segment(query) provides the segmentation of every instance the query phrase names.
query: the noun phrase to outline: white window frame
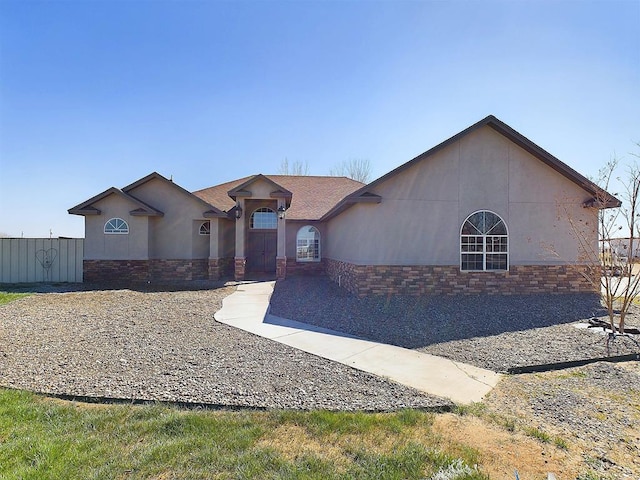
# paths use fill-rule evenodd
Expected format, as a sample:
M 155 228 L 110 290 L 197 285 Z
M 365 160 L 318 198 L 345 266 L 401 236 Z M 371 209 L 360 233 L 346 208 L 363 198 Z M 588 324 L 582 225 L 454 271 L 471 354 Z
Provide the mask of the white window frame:
M 206 221 L 202 222 L 199 228 L 199 235 L 208 236 L 210 236 L 211 230 L 210 221 Z
M 276 230 L 278 223 L 278 216 L 275 210 L 267 207 L 260 207 L 252 212 L 249 225 L 251 230 Z M 264 222 L 260 219 L 267 218 L 260 215 L 256 217 L 256 213 L 266 213 L 273 214 L 274 222 L 270 223 Z M 255 220 L 259 220 L 257 224 Z
M 309 225 L 305 225 L 299 229 L 296 235 L 296 262 L 321 262 L 321 236 L 319 231 L 315 226 Z M 307 254 L 303 256 L 300 255 L 301 249 L 305 250 Z M 313 242 L 317 242 L 317 252 L 314 245 L 310 244 Z M 309 250 L 312 250 L 312 255 L 309 255 Z M 314 234 L 312 239 L 311 235 L 312 231 Z M 301 238 L 303 234 L 305 237 Z
M 127 222 L 121 218 L 115 217 L 108 220 L 105 224 L 103 230 L 104 234 L 109 235 L 125 235 L 129 234 L 129 226 Z
M 489 210 L 479 210 L 466 217 L 460 228 L 460 270 L 464 272 L 492 271 L 499 272 L 509 271 L 509 236 L 507 224 L 501 216 L 494 212 Z M 496 223 L 487 231 L 483 230 L 479 230 L 471 223 L 472 227 L 477 230 L 478 234 L 463 234 L 464 228 L 473 216 L 481 213 L 495 215 L 504 226 L 505 234 L 490 234 L 500 223 Z M 492 255 L 504 256 L 505 268 L 487 268 L 488 262 L 486 258 Z M 482 268 L 464 268 L 464 259 L 468 259 L 472 256 L 479 256 L 482 255 Z

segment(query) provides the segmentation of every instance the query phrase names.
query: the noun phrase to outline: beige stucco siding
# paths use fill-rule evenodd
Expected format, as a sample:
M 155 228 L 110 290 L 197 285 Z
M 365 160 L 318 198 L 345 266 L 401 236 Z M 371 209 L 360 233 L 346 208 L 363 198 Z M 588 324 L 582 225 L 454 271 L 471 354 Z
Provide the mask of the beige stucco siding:
M 235 235 L 236 231 L 235 224 L 235 220 L 220 219 L 219 235 L 219 247 L 218 252 L 220 258 L 225 257 L 230 258 L 235 256 Z
M 537 264 L 550 264 L 580 261 L 586 250 L 593 252 L 597 251 L 598 240 L 597 227 L 597 210 L 581 207 L 591 196 L 577 185 L 515 145 L 509 143 L 509 224 L 511 263 L 524 265 Z M 587 240 L 588 248 L 578 246 L 578 239 Z
M 510 265 L 520 265 L 573 262 L 580 256 L 572 229 L 568 225 L 568 216 L 592 234 L 591 245 L 597 244 L 592 210 L 580 206 L 590 196 L 576 185 L 489 127 L 482 127 L 375 186 L 371 191 L 383 197 L 380 204 L 357 204 L 329 221 L 323 255 L 330 258 L 362 265 L 459 265 L 459 238 L 461 225 L 468 216 L 478 210 L 490 210 L 501 216 L 507 225 L 509 232 Z
M 164 213 L 164 217 L 155 217 L 151 223 L 151 234 L 152 241 L 149 254 L 150 258 L 157 259 L 176 259 L 209 258 L 209 242 L 204 238 L 200 238 L 198 231 L 200 225 L 204 220 L 203 214 L 206 209 L 204 205 L 184 192 L 180 191 L 174 186 L 160 179 L 153 179 L 128 192 L 133 196 L 151 205 Z
M 462 138 L 458 143 L 458 185 L 447 185 L 453 190 L 458 192 L 459 206 L 459 221 L 461 222 L 471 213 L 479 209 L 490 210 L 504 217 L 508 211 L 509 195 L 510 168 L 509 149 L 512 144 L 504 137 L 496 133 L 487 126 Z
M 209 239 L 209 258 L 225 258 L 234 257 L 235 237 L 235 221 L 221 218 L 214 218 L 210 220 L 211 224 L 211 236 Z
M 251 199 L 271 199 L 271 193 L 274 189 L 274 185 L 262 179 L 258 179 L 250 184 L 246 189 L 246 190 L 251 192 Z
M 149 222 L 147 217 L 132 216 L 128 213 L 138 206 L 121 196 L 113 194 L 99 201 L 94 205 L 101 211 L 101 215 L 89 215 L 85 217 L 85 245 L 84 258 L 90 260 L 101 260 L 105 259 L 122 260 L 143 260 L 148 259 Z M 121 218 L 129 224 L 129 234 L 104 234 L 104 224 L 113 218 Z
M 335 259 L 357 264 L 381 265 L 400 264 L 411 265 L 415 264 L 448 265 L 457 263 L 457 253 L 443 243 L 443 239 L 456 237 L 458 229 L 454 222 L 450 222 L 451 212 L 455 211 L 453 202 L 440 202 L 428 201 L 408 202 L 404 200 L 384 200 L 378 205 L 363 204 L 356 205 L 328 223 L 326 239 L 324 243 L 324 256 Z

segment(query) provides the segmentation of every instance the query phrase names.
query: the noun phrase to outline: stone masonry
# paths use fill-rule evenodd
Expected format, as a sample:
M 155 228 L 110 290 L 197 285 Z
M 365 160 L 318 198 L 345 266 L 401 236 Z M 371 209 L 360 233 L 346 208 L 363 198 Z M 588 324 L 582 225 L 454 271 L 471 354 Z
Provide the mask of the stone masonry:
M 241 281 L 245 279 L 246 259 L 243 257 L 236 257 L 234 260 L 234 279 L 237 281 Z
M 233 270 L 234 261 L 233 258 L 224 257 L 226 258 L 221 258 L 211 259 L 211 257 L 208 261 L 208 276 L 209 280 L 219 280 L 226 277 L 233 276 L 234 271 Z
M 200 280 L 209 279 L 208 264 L 207 259 L 176 259 L 172 260 L 152 259 L 150 260 L 83 260 L 83 277 L 85 282 L 92 283 L 131 283 L 162 282 Z
M 363 266 L 327 259 L 326 263 L 328 276 L 342 287 L 359 296 L 374 295 L 391 295 L 395 294 L 412 295 L 530 294 L 543 293 L 592 293 L 597 289 L 592 281 L 586 280 L 589 270 L 587 266 L 564 265 L 545 265 L 511 266 L 509 271 L 463 272 L 457 266 Z

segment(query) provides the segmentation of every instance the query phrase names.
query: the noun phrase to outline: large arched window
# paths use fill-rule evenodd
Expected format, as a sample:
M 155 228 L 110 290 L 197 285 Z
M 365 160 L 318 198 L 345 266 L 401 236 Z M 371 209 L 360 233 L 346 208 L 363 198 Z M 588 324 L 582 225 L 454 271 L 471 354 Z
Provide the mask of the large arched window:
M 508 270 L 508 234 L 506 224 L 497 214 L 489 211 L 479 211 L 470 215 L 462 225 L 460 249 L 461 254 L 460 267 L 462 271 Z
M 120 218 L 112 218 L 105 223 L 104 230 L 104 234 L 129 234 L 129 227 L 126 221 Z
M 252 213 L 250 219 L 250 229 L 277 229 L 277 222 L 278 218 L 276 212 L 268 207 L 259 208 Z
M 300 262 L 309 262 L 320 261 L 321 256 L 320 253 L 320 234 L 316 227 L 306 225 L 298 230 L 296 240 L 296 260 Z

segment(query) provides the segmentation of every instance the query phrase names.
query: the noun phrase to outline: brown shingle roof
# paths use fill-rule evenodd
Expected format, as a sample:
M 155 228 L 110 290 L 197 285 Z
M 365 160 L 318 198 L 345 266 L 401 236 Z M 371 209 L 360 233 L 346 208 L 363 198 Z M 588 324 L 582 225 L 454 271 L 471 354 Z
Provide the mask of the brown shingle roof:
M 293 220 L 318 220 L 344 198 L 364 186 L 364 184 L 345 177 L 311 176 L 276 175 L 263 175 L 267 178 L 293 194 L 290 207 L 287 212 L 287 218 Z M 254 177 L 246 177 L 194 192 L 193 194 L 210 204 L 227 212 L 235 206 L 234 200 L 228 196 L 228 192 L 252 179 Z

